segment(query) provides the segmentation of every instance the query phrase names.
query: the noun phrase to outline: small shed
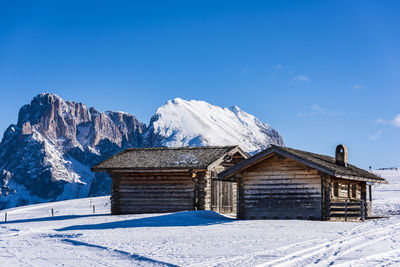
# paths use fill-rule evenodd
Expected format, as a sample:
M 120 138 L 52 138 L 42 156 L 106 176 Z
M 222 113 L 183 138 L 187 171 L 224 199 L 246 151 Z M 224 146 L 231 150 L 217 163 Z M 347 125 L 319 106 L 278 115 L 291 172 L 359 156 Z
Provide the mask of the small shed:
M 222 172 L 218 176 L 218 180 L 231 182 L 237 184 L 238 192 L 238 201 L 237 218 L 242 219 L 310 219 L 333 220 L 360 220 L 372 215 L 372 192 L 371 185 L 375 183 L 386 183 L 385 179 L 347 163 L 347 148 L 343 145 L 337 146 L 335 157 L 317 154 L 290 148 L 272 145 L 271 147 L 249 158 Z
M 187 147 L 171 148 L 167 147 L 153 148 L 135 148 L 127 149 L 92 167 L 92 171 L 99 172 L 108 172 L 112 179 L 111 202 L 111 213 L 116 214 L 173 212 L 187 210 L 213 210 L 223 213 L 236 213 L 236 184 L 222 181 L 212 181 L 211 177 L 217 177 L 218 173 L 248 158 L 248 154 L 237 146 L 209 146 L 207 147 Z

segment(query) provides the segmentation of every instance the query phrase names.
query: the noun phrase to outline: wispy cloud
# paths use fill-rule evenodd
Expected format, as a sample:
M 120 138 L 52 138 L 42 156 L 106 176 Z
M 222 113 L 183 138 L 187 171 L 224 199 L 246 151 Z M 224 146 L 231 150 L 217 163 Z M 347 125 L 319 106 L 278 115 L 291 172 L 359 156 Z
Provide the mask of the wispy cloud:
M 380 118 L 376 120 L 376 123 L 379 124 L 386 124 L 389 122 L 385 120 L 384 120 Z
M 281 69 L 284 67 L 280 64 L 276 65 L 273 67 L 276 69 Z
M 329 111 L 328 114 L 328 116 L 333 116 L 331 117 L 338 116 L 343 116 L 346 114 L 343 112 L 333 111 Z
M 368 137 L 368 140 L 375 140 L 379 139 L 383 132 L 383 130 L 379 130 L 379 131 L 372 135 L 373 136 Z
M 400 127 L 400 114 L 398 114 L 394 119 L 390 121 L 390 124 L 397 127 Z
M 307 82 L 305 81 L 310 81 L 310 78 L 306 75 L 299 75 L 293 78 L 294 81 L 302 81 Z
M 385 120 L 381 118 L 377 119 L 376 122 L 378 124 L 388 124 L 396 127 L 400 127 L 400 114 L 398 114 L 393 118 L 395 119 L 389 120 Z
M 314 104 L 310 106 L 308 111 L 306 112 L 301 112 L 297 113 L 297 117 L 303 118 L 320 115 L 335 116 L 342 116 L 346 115 L 344 112 L 332 111 L 327 110 L 319 105 L 320 104 Z
M 364 87 L 362 85 L 358 84 L 354 84 L 352 87 L 355 89 L 361 89 Z
M 321 113 L 323 113 L 325 111 L 324 108 L 321 107 L 317 104 L 313 104 L 312 106 L 311 104 L 311 109 L 316 112 Z

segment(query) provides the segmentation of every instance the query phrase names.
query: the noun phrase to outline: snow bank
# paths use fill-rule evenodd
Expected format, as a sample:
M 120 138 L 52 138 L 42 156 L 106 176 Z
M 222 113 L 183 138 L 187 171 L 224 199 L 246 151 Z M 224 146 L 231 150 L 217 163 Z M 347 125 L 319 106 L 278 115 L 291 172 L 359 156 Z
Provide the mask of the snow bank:
M 391 168 L 393 169 L 375 170 L 373 172 L 385 178 L 390 184 L 378 184 L 373 186 L 373 190 L 372 194 L 373 198 L 373 209 L 375 214 L 380 215 L 400 215 L 400 170 L 396 168 Z
M 8 223 L 0 223 L 0 238 L 1 242 L 0 261 L 3 266 L 157 266 L 308 266 L 400 266 L 400 215 L 393 215 L 387 218 L 363 222 L 335 222 L 292 220 L 247 220 L 236 221 L 211 211 L 192 211 L 163 214 L 145 214 L 110 216 L 109 197 L 100 197 L 65 201 L 27 206 L 5 210 L 8 214 Z M 390 180 L 391 184 L 374 188 L 374 199 L 375 209 L 383 214 L 397 214 L 400 201 L 398 194 L 400 174 L 397 170 L 375 172 Z M 51 218 L 51 208 L 55 216 Z M 4 218 L 4 213 L 0 213 L 0 218 Z M 92 209 L 94 204 L 96 213 Z

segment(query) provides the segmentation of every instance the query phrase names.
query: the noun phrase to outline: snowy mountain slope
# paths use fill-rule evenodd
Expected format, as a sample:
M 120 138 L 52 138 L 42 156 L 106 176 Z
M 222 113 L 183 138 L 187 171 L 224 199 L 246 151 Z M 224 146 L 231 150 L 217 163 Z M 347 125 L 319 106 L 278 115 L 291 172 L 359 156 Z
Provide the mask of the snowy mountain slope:
M 91 165 L 119 151 L 124 147 L 141 145 L 141 136 L 146 126 L 137 120 L 134 116 L 119 112 L 112 112 L 102 113 L 81 103 L 65 101 L 56 95 L 45 93 L 35 97 L 30 104 L 23 106 L 20 110 L 17 124 L 8 126 L 0 146 L 0 208 L 23 205 L 33 203 L 84 197 L 88 197 L 95 175 L 90 170 Z M 105 190 L 100 185 L 97 190 Z M 104 185 L 107 180 L 103 180 Z M 98 194 L 102 192 L 93 192 Z
M 157 109 L 156 113 L 151 120 L 149 127 L 144 138 L 149 146 L 194 146 L 217 145 L 239 145 L 248 152 L 256 152 L 266 148 L 271 144 L 283 145 L 283 140 L 276 130 L 267 124 L 262 122 L 255 117 L 241 110 L 236 106 L 229 108 L 223 108 L 215 106 L 203 101 L 198 101 L 194 100 L 188 101 L 178 98 L 167 102 L 166 104 Z
M 246 151 L 251 152 L 265 148 L 271 144 L 284 145 L 281 136 L 268 125 L 235 107 L 228 109 L 214 106 L 202 101 L 176 99 L 159 108 L 147 128 L 132 115 L 122 112 L 100 112 L 93 108 L 88 108 L 85 104 L 66 101 L 54 94 L 44 93 L 33 98 L 30 104 L 23 106 L 20 110 L 17 124 L 8 127 L 0 144 L 0 209 L 28 204 L 109 194 L 110 190 L 110 180 L 107 174 L 101 173 L 94 174 L 89 170 L 91 166 L 127 147 L 182 146 L 190 146 L 240 144 Z

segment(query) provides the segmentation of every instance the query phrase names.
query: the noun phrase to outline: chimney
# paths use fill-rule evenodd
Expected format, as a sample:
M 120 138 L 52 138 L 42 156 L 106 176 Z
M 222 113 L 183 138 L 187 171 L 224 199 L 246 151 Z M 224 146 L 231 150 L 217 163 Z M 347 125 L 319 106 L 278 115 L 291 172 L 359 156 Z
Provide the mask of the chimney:
M 336 159 L 336 164 L 342 166 L 347 167 L 348 157 L 348 152 L 346 146 L 342 144 L 341 144 L 336 147 L 335 157 Z

